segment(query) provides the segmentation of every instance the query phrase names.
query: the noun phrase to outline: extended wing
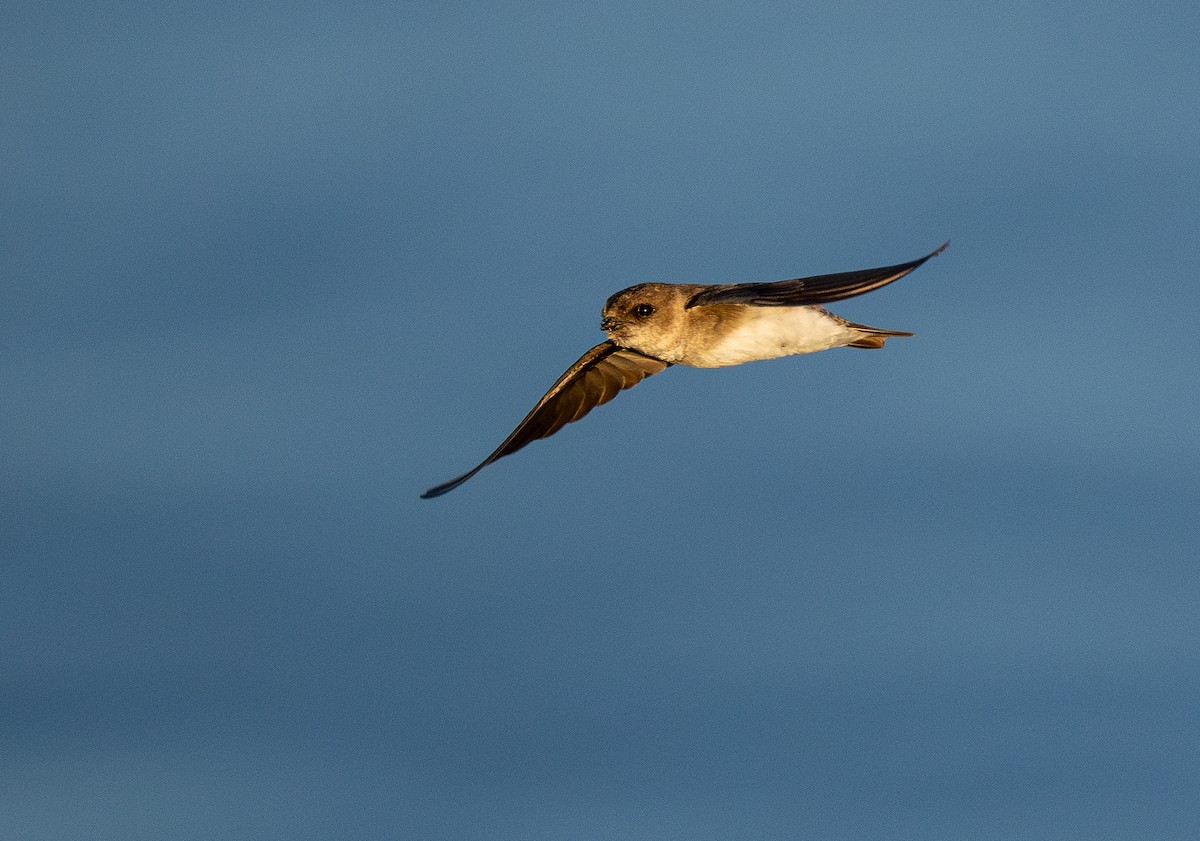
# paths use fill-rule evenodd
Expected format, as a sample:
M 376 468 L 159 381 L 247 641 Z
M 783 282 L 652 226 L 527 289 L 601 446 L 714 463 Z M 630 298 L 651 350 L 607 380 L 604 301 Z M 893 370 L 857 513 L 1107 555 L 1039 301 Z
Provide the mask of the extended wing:
M 432 498 L 452 490 L 497 459 L 515 452 L 534 440 L 550 436 L 567 424 L 580 419 L 597 406 L 609 401 L 622 390 L 633 387 L 647 377 L 662 371 L 671 364 L 605 341 L 589 350 L 564 373 L 501 445 L 479 465 L 461 476 L 426 491 L 421 498 Z
M 893 266 L 774 282 L 721 285 L 712 287 L 698 293 L 687 302 L 686 308 L 712 304 L 747 304 L 761 306 L 797 306 L 821 304 L 861 295 L 890 283 L 906 275 L 948 247 L 949 241 L 930 254 L 917 260 Z

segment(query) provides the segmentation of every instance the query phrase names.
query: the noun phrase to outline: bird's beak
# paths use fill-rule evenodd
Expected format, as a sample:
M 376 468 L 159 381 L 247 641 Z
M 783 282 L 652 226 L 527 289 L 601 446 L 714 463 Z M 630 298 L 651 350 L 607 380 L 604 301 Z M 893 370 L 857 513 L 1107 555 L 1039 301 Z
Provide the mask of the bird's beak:
M 611 317 L 604 317 L 600 324 L 601 329 L 607 332 L 610 332 L 617 327 L 619 322 L 615 319 Z

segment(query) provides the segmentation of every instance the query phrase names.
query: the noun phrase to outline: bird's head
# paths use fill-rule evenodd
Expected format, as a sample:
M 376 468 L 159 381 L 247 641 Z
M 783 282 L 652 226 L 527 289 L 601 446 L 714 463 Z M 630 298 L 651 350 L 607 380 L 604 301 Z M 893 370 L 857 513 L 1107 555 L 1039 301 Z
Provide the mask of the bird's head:
M 672 350 L 677 348 L 684 329 L 686 294 L 678 285 L 658 283 L 642 283 L 613 294 L 605 304 L 601 326 L 615 344 L 661 359 L 668 359 Z

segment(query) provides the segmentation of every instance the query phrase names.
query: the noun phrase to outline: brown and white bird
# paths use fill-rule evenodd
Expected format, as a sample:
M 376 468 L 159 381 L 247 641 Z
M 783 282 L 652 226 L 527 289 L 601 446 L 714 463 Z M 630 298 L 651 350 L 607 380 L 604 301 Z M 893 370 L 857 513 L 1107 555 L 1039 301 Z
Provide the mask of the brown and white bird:
M 948 247 L 948 242 L 930 254 L 914 261 L 886 267 L 775 282 L 713 285 L 653 283 L 637 284 L 612 295 L 605 304 L 601 326 L 610 338 L 587 351 L 557 381 L 501 445 L 479 465 L 463 475 L 426 491 L 421 498 L 433 498 L 456 488 L 487 465 L 537 439 L 547 437 L 646 378 L 676 364 L 709 368 L 843 347 L 882 349 L 889 337 L 914 335 L 909 332 L 879 329 L 847 321 L 820 305 L 870 292 L 903 277 Z

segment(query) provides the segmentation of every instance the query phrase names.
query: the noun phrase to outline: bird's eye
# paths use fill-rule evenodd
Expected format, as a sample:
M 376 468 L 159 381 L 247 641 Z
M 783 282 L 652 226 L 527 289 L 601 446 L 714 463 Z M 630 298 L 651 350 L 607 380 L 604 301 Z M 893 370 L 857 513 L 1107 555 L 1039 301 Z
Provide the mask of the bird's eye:
M 633 311 L 636 316 L 643 318 L 648 317 L 654 313 L 654 307 L 649 304 L 642 303 L 634 307 Z

